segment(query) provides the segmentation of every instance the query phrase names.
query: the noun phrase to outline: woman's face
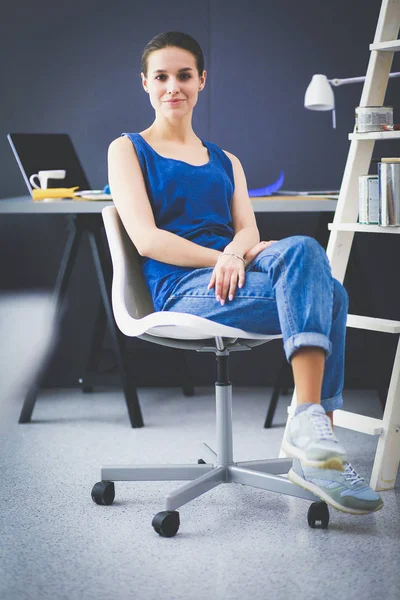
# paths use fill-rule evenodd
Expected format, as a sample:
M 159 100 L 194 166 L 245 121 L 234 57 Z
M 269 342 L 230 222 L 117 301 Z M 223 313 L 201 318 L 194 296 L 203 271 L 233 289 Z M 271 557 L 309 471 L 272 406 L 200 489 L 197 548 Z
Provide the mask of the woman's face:
M 198 94 L 203 88 L 206 80 L 206 72 L 200 77 L 197 69 L 195 57 L 191 52 L 175 47 L 167 47 L 151 53 L 148 58 L 147 77 L 142 72 L 142 81 L 145 91 L 149 93 L 150 101 L 156 112 L 168 118 L 181 118 L 192 111 L 197 102 Z

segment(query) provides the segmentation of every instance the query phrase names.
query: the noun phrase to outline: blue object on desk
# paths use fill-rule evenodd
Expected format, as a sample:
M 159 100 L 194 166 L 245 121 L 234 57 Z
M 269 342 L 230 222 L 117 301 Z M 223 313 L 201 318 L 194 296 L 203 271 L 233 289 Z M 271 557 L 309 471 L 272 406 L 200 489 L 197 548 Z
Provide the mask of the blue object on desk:
M 270 195 L 274 193 L 281 188 L 284 182 L 284 171 L 281 171 L 279 178 L 273 183 L 268 186 L 261 188 L 250 190 L 248 192 L 250 197 L 255 197 L 266 196 Z
M 103 188 L 104 193 L 109 194 L 111 194 L 110 189 L 110 187 L 108 183 L 104 188 L 104 190 Z

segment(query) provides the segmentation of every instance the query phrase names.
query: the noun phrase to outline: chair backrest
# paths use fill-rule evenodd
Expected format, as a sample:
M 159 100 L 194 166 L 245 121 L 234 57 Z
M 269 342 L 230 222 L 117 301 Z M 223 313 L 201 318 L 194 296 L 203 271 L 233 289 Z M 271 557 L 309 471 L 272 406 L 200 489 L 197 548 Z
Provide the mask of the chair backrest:
M 125 229 L 115 206 L 109 206 L 101 210 L 112 260 L 113 268 L 112 297 L 115 317 L 118 325 L 118 315 L 127 311 L 132 318 L 139 319 L 154 312 L 154 308 L 150 294 L 141 270 L 139 254 Z

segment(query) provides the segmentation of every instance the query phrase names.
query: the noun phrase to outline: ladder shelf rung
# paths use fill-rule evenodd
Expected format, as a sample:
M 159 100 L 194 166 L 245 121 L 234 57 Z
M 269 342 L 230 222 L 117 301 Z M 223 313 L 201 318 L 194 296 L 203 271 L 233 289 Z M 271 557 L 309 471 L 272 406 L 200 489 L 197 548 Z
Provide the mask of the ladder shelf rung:
M 348 314 L 347 319 L 347 327 L 349 327 L 367 330 L 378 331 L 386 333 L 396 334 L 400 334 L 400 321 L 391 320 L 365 316 L 361 315 L 356 315 Z
M 378 131 L 363 133 L 349 133 L 348 137 L 350 141 L 351 140 L 380 140 L 395 139 L 400 138 L 400 130 L 395 130 L 393 131 Z
M 374 418 L 342 410 L 335 410 L 334 417 L 334 422 L 335 426 L 346 428 L 371 435 L 380 435 L 383 431 L 383 424 L 381 419 Z
M 377 43 L 372 43 L 369 47 L 370 51 L 391 51 L 393 52 L 400 51 L 400 40 L 391 40 L 393 41 L 388 41 Z
M 387 226 L 367 224 L 353 223 L 328 223 L 328 229 L 334 231 L 349 231 L 354 232 L 375 233 L 379 233 L 400 234 L 400 227 L 394 226 Z

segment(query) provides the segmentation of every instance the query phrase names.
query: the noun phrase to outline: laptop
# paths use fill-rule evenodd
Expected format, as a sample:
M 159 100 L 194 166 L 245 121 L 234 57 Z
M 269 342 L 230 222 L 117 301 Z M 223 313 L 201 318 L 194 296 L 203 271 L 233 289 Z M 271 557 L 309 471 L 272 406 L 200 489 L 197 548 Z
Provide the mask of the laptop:
M 29 181 L 31 175 L 41 170 L 66 170 L 66 176 L 63 180 L 55 179 L 48 181 L 48 188 L 71 188 L 78 185 L 80 190 L 90 190 L 91 188 L 69 135 L 56 133 L 9 133 L 7 137 L 30 194 L 32 193 L 32 186 Z

